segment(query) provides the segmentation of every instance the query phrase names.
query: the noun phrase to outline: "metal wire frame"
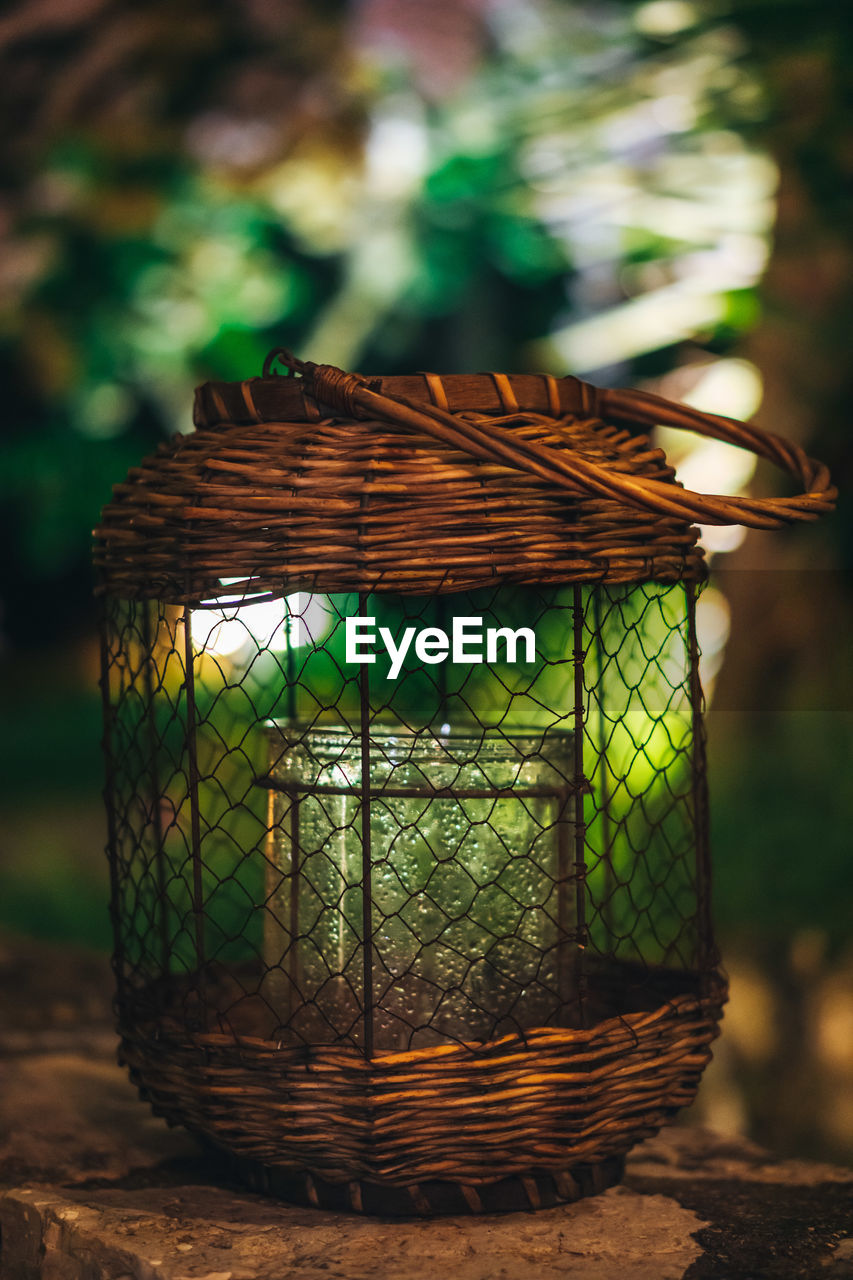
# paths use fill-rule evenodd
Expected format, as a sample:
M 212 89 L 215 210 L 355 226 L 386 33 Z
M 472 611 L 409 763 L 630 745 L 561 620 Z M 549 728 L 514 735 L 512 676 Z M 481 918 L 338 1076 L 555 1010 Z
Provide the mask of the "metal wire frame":
M 836 497 L 825 468 L 778 438 L 636 392 L 609 392 L 550 375 L 366 378 L 285 356 L 286 378 L 267 360 L 262 378 L 199 388 L 193 417 L 199 430 L 149 457 L 117 487 L 97 532 L 95 557 L 105 606 L 102 657 L 111 885 L 122 1053 L 154 1107 L 245 1161 L 250 1177 L 317 1203 L 386 1210 L 391 1189 L 399 1213 L 532 1206 L 574 1199 L 613 1182 L 625 1151 L 693 1098 L 726 997 L 711 931 L 705 748 L 694 585 L 705 578 L 694 519 L 767 528 L 819 516 Z M 535 654 L 431 666 L 428 658 L 350 666 L 340 639 L 349 617 L 385 622 L 390 638 L 474 615 L 536 626 Z M 661 422 L 742 445 L 790 470 L 805 492 L 780 500 L 689 494 L 640 427 Z M 283 614 L 270 628 L 254 610 L 278 601 Z
M 360 1031 L 333 1026 L 333 1040 L 350 1039 L 369 1057 L 388 1046 L 375 1029 L 393 983 L 416 975 L 385 973 L 378 936 L 405 908 L 389 912 L 375 896 L 377 815 L 387 824 L 388 802 L 427 797 L 428 802 L 489 804 L 555 801 L 545 818 L 523 818 L 553 843 L 553 867 L 537 870 L 548 891 L 544 902 L 525 911 L 553 917 L 543 955 L 555 952 L 556 970 L 546 1024 L 588 1026 L 607 1014 L 640 1006 L 666 991 L 701 989 L 716 960 L 710 924 L 704 759 L 693 587 L 573 588 L 562 594 L 535 589 L 527 598 L 560 622 L 559 650 L 542 656 L 526 689 L 505 670 L 490 674 L 508 709 L 517 699 L 571 734 L 572 760 L 559 787 L 515 784 L 493 787 L 382 784 L 375 781 L 376 726 L 401 699 L 384 697 L 366 664 L 353 675 L 336 664 L 336 693 L 316 702 L 313 724 L 319 732 L 331 713 L 350 727 L 361 760 L 358 785 L 291 785 L 290 838 L 298 845 L 305 797 L 346 796 L 353 802 L 346 829 L 360 844 Z M 330 652 L 328 638 L 300 656 L 287 623 L 283 655 L 249 635 L 240 675 L 193 640 L 194 609 L 140 601 L 106 603 L 102 651 L 112 901 L 121 1015 L 124 1019 L 177 1018 L 192 1026 L 218 1026 L 292 1043 L 293 1028 L 284 1025 L 268 980 L 274 966 L 258 937 L 258 919 L 273 915 L 271 898 L 245 868 L 269 864 L 277 785 L 260 748 L 259 728 L 280 710 L 292 726 L 312 684 L 311 655 Z M 429 681 L 435 717 L 462 711 L 476 725 L 473 682 L 443 668 Z M 464 1018 L 409 1029 L 408 1044 L 476 1040 Z M 441 618 L 472 606 L 467 598 L 441 597 L 403 603 L 405 620 Z M 530 1029 L 517 993 L 515 1003 L 491 1012 L 491 1035 L 512 1026 L 523 1034 Z M 296 909 L 285 929 L 305 947 L 311 938 Z M 493 951 L 513 936 L 510 910 L 498 941 L 478 936 Z M 498 850 L 494 813 L 475 822 Z M 560 688 L 557 708 L 539 696 L 556 674 Z M 416 730 L 426 722 L 416 691 L 409 714 Z M 365 616 L 372 598 L 363 593 L 348 606 Z M 476 898 L 489 884 L 476 887 L 466 912 L 477 920 Z M 485 603 L 496 616 L 503 600 L 498 590 Z M 236 700 L 241 710 L 226 723 L 225 709 Z M 506 723 L 488 731 L 509 741 Z M 268 667 L 265 679 L 251 675 L 256 663 Z M 291 947 L 291 962 L 298 971 L 299 946 Z

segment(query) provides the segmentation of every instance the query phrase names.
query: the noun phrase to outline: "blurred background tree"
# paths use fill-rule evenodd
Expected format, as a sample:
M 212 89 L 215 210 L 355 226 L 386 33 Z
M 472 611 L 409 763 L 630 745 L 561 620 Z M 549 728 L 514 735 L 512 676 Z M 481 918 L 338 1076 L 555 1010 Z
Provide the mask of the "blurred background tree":
M 557 0 L 277 0 L 190 0 L 180 7 L 127 0 L 25 0 L 0 17 L 2 299 L 0 305 L 4 464 L 0 477 L 2 681 L 0 923 L 24 932 L 108 946 L 89 535 L 112 485 L 165 435 L 190 429 L 191 390 L 200 380 L 257 374 L 267 349 L 283 342 L 306 357 L 371 371 L 539 369 L 646 387 L 780 430 L 828 461 L 842 486 L 850 467 L 846 421 L 851 372 L 845 349 L 853 304 L 851 25 L 827 0 L 650 0 L 595 5 Z M 772 535 L 704 530 L 715 573 L 701 612 L 710 721 L 719 925 L 735 981 L 729 1029 L 703 1097 L 706 1117 L 793 1151 L 853 1156 L 853 954 L 849 951 L 851 790 L 844 780 L 851 749 L 849 506 L 821 525 Z M 722 444 L 664 438 L 685 482 L 710 491 L 776 490 L 783 481 Z

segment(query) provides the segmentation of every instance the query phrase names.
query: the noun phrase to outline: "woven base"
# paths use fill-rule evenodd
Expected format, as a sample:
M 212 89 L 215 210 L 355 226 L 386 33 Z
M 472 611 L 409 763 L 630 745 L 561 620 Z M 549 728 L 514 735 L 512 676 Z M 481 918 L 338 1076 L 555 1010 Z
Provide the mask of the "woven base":
M 332 1183 L 310 1174 L 290 1174 L 247 1160 L 232 1159 L 232 1164 L 238 1177 L 253 1190 L 303 1206 L 384 1217 L 402 1217 L 516 1212 L 550 1208 L 602 1192 L 622 1180 L 625 1157 L 609 1157 L 597 1163 L 578 1164 L 560 1173 L 508 1177 L 475 1186 L 443 1180 L 432 1180 L 404 1188 L 367 1182 Z
M 450 1044 L 365 1058 L 353 1045 L 283 1048 L 273 1041 L 209 1030 L 191 1033 L 162 1019 L 157 1026 L 126 1028 L 121 1048 L 134 1080 L 159 1115 L 187 1127 L 236 1159 L 253 1184 L 299 1202 L 387 1214 L 486 1211 L 544 1205 L 577 1198 L 615 1182 L 623 1155 L 693 1100 L 715 1036 L 727 988 L 719 977 L 708 995 L 676 994 L 655 1008 L 607 1018 L 589 1029 L 540 1028 L 477 1045 Z

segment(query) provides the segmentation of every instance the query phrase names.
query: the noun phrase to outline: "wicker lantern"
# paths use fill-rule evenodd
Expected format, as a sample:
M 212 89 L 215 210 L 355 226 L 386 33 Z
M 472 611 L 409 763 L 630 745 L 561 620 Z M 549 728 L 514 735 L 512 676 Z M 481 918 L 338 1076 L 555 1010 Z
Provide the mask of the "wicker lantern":
M 693 1099 L 726 996 L 710 925 L 706 789 L 694 601 L 705 572 L 693 520 L 771 528 L 830 510 L 834 497 L 825 469 L 779 438 L 634 392 L 600 391 L 571 377 L 513 376 L 364 378 L 274 353 L 259 379 L 199 388 L 194 433 L 163 446 L 117 487 L 96 534 L 102 631 L 109 844 L 122 1055 L 153 1109 L 229 1153 L 252 1184 L 291 1199 L 382 1214 L 505 1209 L 570 1201 L 617 1181 L 625 1152 Z M 793 472 L 806 493 L 774 501 L 687 493 L 643 429 L 662 422 L 749 448 Z

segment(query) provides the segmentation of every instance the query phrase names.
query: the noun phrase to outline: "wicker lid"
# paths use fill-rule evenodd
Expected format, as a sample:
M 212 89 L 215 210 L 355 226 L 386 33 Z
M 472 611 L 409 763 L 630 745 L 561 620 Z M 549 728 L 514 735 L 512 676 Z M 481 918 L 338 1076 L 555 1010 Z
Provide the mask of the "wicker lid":
M 100 590 L 122 596 L 198 601 L 222 594 L 222 582 L 251 581 L 252 592 L 379 590 L 421 593 L 467 589 L 499 581 L 535 583 L 668 581 L 700 579 L 704 571 L 694 520 L 770 527 L 830 510 L 834 497 L 825 469 L 777 437 L 635 392 L 603 392 L 574 378 L 499 374 L 365 378 L 288 358 L 288 376 L 266 375 L 242 383 L 207 383 L 195 393 L 195 433 L 165 443 L 117 486 L 94 537 Z M 809 492 L 798 498 L 763 500 L 690 494 L 679 485 L 662 451 L 652 447 L 642 427 L 665 421 L 749 447 L 793 470 Z

